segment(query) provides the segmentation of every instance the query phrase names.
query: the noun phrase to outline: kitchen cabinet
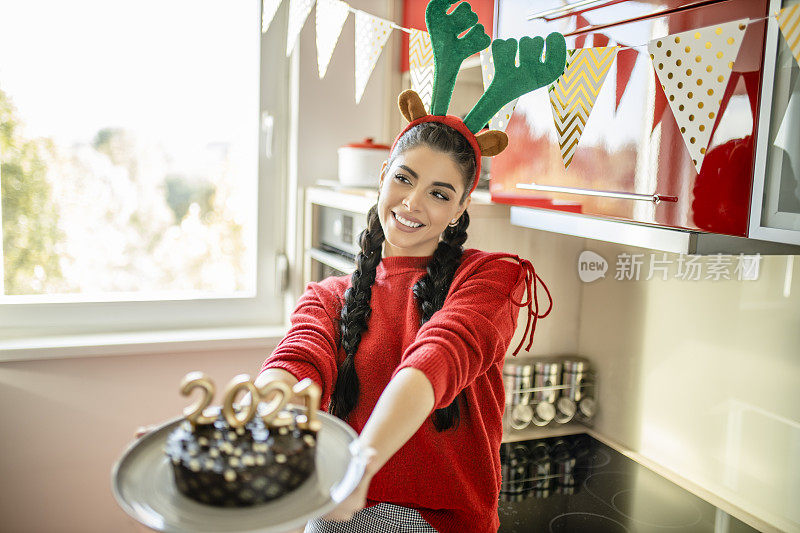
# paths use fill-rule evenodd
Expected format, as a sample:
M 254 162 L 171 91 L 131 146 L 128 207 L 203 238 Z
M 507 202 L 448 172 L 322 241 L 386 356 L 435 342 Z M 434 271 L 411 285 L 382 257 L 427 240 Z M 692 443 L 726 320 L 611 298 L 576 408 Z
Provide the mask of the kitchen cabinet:
M 631 45 L 620 51 L 597 98 L 568 170 L 564 168 L 547 90 L 534 91 L 520 98 L 508 127 L 510 146 L 493 161 L 490 177 L 491 199 L 511 205 L 511 224 L 677 253 L 705 254 L 724 253 L 800 254 L 798 235 L 780 234 L 797 228 L 800 211 L 788 192 L 797 179 L 776 156 L 757 159 L 757 150 L 768 150 L 762 129 L 776 135 L 781 125 L 775 123 L 789 105 L 793 80 L 792 62 L 776 75 L 774 86 L 783 93 L 772 95 L 775 50 L 781 51 L 774 35 L 775 20 L 767 17 L 781 1 L 755 0 L 711 1 L 693 9 L 689 2 L 673 0 L 658 3 L 606 2 L 574 12 L 557 2 L 523 3 L 499 0 L 495 19 L 499 38 L 545 35 L 552 31 L 567 32 L 567 48 L 613 45 Z M 722 95 L 705 161 L 698 174 L 669 105 L 659 117 L 655 111 L 664 96 L 645 46 L 650 39 L 745 18 L 753 20 L 747 27 L 726 88 Z M 563 14 L 547 15 L 547 19 L 534 16 L 550 8 L 560 8 Z M 616 77 L 621 63 L 630 69 L 629 79 Z M 765 204 L 760 203 L 759 179 L 765 177 Z M 597 30 L 580 31 L 588 23 Z M 774 101 L 772 115 L 764 108 Z M 572 31 L 580 14 L 579 31 Z M 797 138 L 785 133 L 786 143 Z M 796 124 L 789 129 L 798 136 Z M 764 62 L 765 38 L 768 54 Z

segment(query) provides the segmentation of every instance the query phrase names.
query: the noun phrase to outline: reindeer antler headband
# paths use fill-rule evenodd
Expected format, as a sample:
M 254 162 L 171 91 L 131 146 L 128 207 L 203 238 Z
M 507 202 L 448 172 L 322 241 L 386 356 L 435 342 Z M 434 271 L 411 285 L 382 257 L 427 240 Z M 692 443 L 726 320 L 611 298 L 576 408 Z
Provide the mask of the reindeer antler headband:
M 493 156 L 502 152 L 508 144 L 508 137 L 503 131 L 493 130 L 481 131 L 486 123 L 507 103 L 529 92 L 553 82 L 563 73 L 566 62 L 566 43 L 562 34 L 554 32 L 546 37 L 547 48 L 543 61 L 542 56 L 545 40 L 541 37 L 522 37 L 518 43 L 516 39 L 490 39 L 468 2 L 460 3 L 450 15 L 446 12 L 456 0 L 431 0 L 426 9 L 426 24 L 430 35 L 434 58 L 434 77 L 430 115 L 427 113 L 421 99 L 415 91 L 407 90 L 400 94 L 398 102 L 401 113 L 410 122 L 394 141 L 391 152 L 400 138 L 410 129 L 420 123 L 433 121 L 445 124 L 455 129 L 464 136 L 473 148 L 476 162 L 476 174 L 470 193 L 476 188 L 480 172 L 482 156 Z M 491 45 L 495 69 L 495 73 L 490 85 L 463 121 L 458 117 L 447 114 L 458 71 L 463 60 Z M 519 46 L 519 66 L 514 65 Z M 469 30 L 462 38 L 457 36 Z

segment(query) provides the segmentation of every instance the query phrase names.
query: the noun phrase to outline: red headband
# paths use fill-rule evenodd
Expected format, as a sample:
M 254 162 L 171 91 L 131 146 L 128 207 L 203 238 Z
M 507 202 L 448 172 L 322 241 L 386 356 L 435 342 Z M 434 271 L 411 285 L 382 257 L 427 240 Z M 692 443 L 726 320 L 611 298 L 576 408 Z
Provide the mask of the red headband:
M 459 132 L 469 143 L 473 149 L 475 158 L 476 169 L 475 170 L 475 178 L 471 189 L 469 193 L 471 194 L 477 186 L 479 180 L 481 167 L 481 151 L 475 135 L 470 131 L 459 117 L 451 115 L 442 116 L 440 115 L 426 115 L 409 123 L 396 138 L 389 153 L 393 153 L 396 144 L 403 135 L 413 127 L 421 123 L 428 122 L 438 122 L 449 126 Z

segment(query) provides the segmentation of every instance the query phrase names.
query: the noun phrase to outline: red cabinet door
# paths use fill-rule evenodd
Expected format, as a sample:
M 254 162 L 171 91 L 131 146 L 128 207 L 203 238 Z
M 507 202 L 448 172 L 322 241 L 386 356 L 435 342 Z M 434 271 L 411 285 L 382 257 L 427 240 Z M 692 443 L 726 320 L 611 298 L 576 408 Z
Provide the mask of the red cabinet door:
M 610 25 L 585 38 L 581 46 L 628 45 L 633 48 L 620 50 L 597 97 L 569 169 L 564 169 L 547 91 L 543 88 L 521 97 L 507 128 L 510 140 L 509 148 L 492 160 L 490 189 L 494 201 L 563 210 L 669 227 L 746 236 L 753 174 L 754 146 L 764 49 L 765 20 L 749 23 L 714 122 L 712 137 L 699 175 L 658 81 L 646 45 L 651 39 L 744 18 L 761 19 L 767 15 L 767 0 L 728 0 L 666 15 L 625 22 L 630 19 L 680 7 L 688 2 L 664 1 L 659 3 L 623 2 L 582 14 L 593 25 Z M 544 35 L 554 30 L 567 34 L 576 28 L 576 16 L 547 22 L 525 20 L 531 4 L 522 9 L 519 2 L 500 1 L 496 19 L 498 38 Z M 520 189 L 516 184 L 532 183 L 542 186 L 591 191 L 595 195 Z M 659 194 L 675 201 L 632 200 L 637 194 L 646 199 Z M 576 36 L 567 37 L 567 48 L 576 48 Z M 632 195 L 628 198 L 604 194 L 609 191 Z

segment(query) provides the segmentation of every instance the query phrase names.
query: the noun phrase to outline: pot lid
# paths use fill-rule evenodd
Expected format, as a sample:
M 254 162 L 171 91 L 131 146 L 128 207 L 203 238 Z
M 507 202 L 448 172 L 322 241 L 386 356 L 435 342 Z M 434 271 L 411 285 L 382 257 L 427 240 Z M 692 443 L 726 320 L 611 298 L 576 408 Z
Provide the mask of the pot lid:
M 389 150 L 391 146 L 380 144 L 374 144 L 374 139 L 370 137 L 371 138 L 366 138 L 362 141 L 358 143 L 352 143 L 341 146 L 344 148 L 353 148 L 370 149 L 374 149 Z

